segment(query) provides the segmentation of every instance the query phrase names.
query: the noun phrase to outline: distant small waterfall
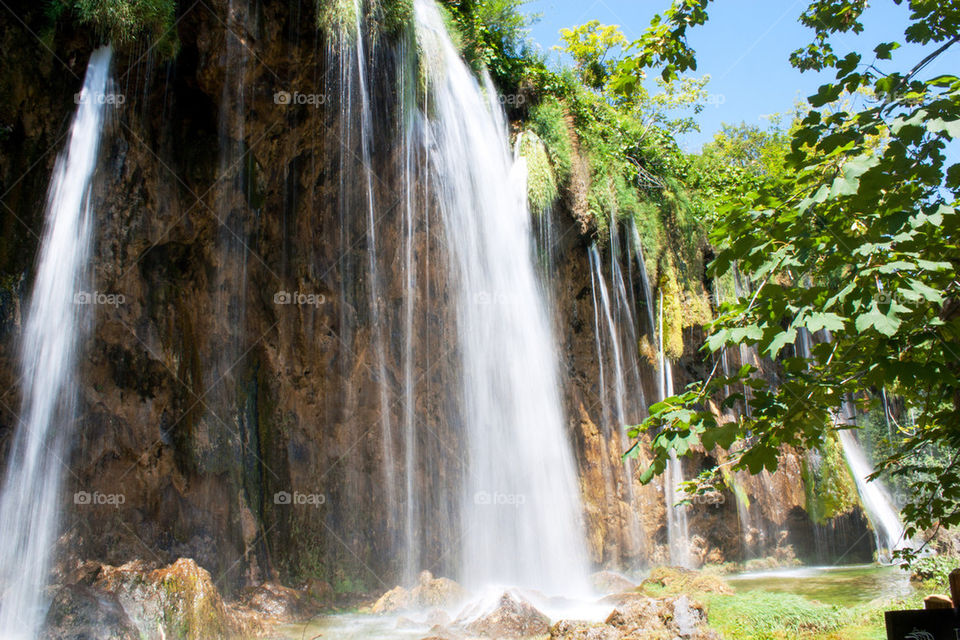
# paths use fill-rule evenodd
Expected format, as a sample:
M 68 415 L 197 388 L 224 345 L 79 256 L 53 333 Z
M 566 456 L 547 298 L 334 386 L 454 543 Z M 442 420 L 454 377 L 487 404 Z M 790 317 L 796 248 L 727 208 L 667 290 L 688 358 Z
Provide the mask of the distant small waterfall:
M 836 432 L 863 506 L 874 530 L 876 544 L 879 560 L 890 561 L 894 551 L 908 546 L 912 543 L 905 537 L 905 529 L 898 512 L 883 482 L 878 479 L 871 481 L 867 479 L 874 471 L 855 433 L 850 429 L 840 429 Z M 798 333 L 797 348 L 801 356 L 809 360 L 812 353 L 813 336 L 803 327 Z M 836 419 L 843 424 L 856 425 L 856 408 L 851 400 L 845 398 Z M 824 330 L 822 336 L 827 342 L 831 342 L 833 337 L 829 330 Z M 884 396 L 884 409 L 886 417 L 885 394 Z
M 44 594 L 58 530 L 61 482 L 68 461 L 78 390 L 76 376 L 77 348 L 83 336 L 84 299 L 91 240 L 92 217 L 91 188 L 105 116 L 111 49 L 105 46 L 92 53 L 66 148 L 57 159 L 49 191 L 34 281 L 22 337 L 19 368 L 22 382 L 21 418 L 10 449 L 0 502 L 0 638 L 7 640 L 31 640 L 36 637 L 44 617 L 47 598 Z
M 863 505 L 874 530 L 879 559 L 890 561 L 893 551 L 909 546 L 910 542 L 905 535 L 905 528 L 886 488 L 880 480 L 869 481 L 868 478 L 874 471 L 854 433 L 846 428 L 837 432 L 844 454 L 853 476 Z
M 572 451 L 564 430 L 555 339 L 536 271 L 523 163 L 512 163 L 503 111 L 488 77 L 482 87 L 460 58 L 447 33 L 441 14 L 432 0 L 414 0 L 416 31 L 424 73 L 427 103 L 421 116 L 429 136 L 428 164 L 446 238 L 456 309 L 461 376 L 462 420 L 466 438 L 467 470 L 462 507 L 461 576 L 469 588 L 495 584 L 535 588 L 551 594 L 587 592 L 587 569 L 578 485 Z

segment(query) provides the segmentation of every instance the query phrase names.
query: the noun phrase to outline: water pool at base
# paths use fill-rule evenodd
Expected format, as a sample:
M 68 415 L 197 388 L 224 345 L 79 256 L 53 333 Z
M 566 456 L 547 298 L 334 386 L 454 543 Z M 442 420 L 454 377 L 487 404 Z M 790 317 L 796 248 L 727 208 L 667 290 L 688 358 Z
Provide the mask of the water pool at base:
M 893 599 L 908 596 L 913 593 L 908 574 L 897 566 L 873 565 L 853 565 L 847 566 L 800 567 L 790 569 L 750 572 L 734 575 L 727 578 L 728 582 L 739 592 L 755 590 L 798 594 L 828 604 L 851 606 L 879 599 Z
M 912 595 L 912 588 L 907 573 L 895 566 L 870 565 L 801 567 L 741 573 L 724 577 L 738 593 L 753 591 L 792 593 L 828 604 L 843 606 L 853 606 L 877 600 L 890 600 Z M 291 640 L 314 640 L 318 638 L 389 640 L 419 639 L 430 635 L 431 623 L 427 621 L 425 612 L 383 616 L 351 613 L 318 617 L 310 622 L 284 627 L 281 632 L 283 638 Z M 566 602 L 564 606 L 550 607 L 548 602 L 540 601 L 535 604 L 555 622 L 560 619 L 603 620 L 612 608 L 612 604 L 601 604 L 597 601 L 577 603 Z M 458 612 L 452 610 L 449 617 L 456 618 Z

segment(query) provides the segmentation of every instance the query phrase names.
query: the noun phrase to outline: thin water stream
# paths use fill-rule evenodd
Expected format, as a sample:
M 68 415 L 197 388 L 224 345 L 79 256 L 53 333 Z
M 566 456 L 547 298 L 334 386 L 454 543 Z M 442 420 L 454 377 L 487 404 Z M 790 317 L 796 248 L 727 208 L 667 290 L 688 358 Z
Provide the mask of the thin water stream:
M 7 464 L 0 500 L 0 638 L 7 640 L 33 640 L 45 615 L 47 598 L 44 593 L 57 536 L 62 483 L 73 432 L 78 390 L 76 376 L 77 350 L 88 326 L 83 315 L 91 302 L 86 285 L 91 244 L 93 215 L 91 188 L 105 118 L 111 49 L 103 46 L 91 55 L 66 149 L 58 156 L 48 194 L 44 226 L 20 350 L 21 410 Z

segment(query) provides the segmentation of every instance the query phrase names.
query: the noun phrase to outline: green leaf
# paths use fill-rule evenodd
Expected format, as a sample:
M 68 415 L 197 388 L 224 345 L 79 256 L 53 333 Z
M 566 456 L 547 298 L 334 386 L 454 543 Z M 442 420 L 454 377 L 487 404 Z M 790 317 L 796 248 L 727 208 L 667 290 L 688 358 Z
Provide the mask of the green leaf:
M 909 279 L 908 282 L 910 289 L 923 298 L 931 302 L 942 303 L 944 299 L 943 293 L 915 279 Z M 903 292 L 903 289 L 898 290 Z
M 894 335 L 897 331 L 900 325 L 900 320 L 895 317 L 891 317 L 881 312 L 876 302 L 874 302 L 869 311 L 858 316 L 855 322 L 855 325 L 858 332 L 862 333 L 868 329 L 873 328 L 878 332 L 889 337 Z
M 771 358 L 776 358 L 780 351 L 785 345 L 793 343 L 797 337 L 797 330 L 792 328 L 785 331 L 779 332 L 770 342 L 767 348 L 767 352 Z
M 718 446 L 725 449 L 729 449 L 735 440 L 739 432 L 739 424 L 736 422 L 727 422 L 725 424 L 711 428 L 705 430 L 701 437 L 702 443 L 705 449 L 709 451 Z
M 806 328 L 812 333 L 825 329 L 832 331 L 840 331 L 844 329 L 844 322 L 842 317 L 832 312 L 815 312 L 808 315 L 805 322 Z
M 874 48 L 874 52 L 879 60 L 888 60 L 892 57 L 890 52 L 900 47 L 899 43 L 895 42 L 891 42 L 887 43 L 882 43 Z

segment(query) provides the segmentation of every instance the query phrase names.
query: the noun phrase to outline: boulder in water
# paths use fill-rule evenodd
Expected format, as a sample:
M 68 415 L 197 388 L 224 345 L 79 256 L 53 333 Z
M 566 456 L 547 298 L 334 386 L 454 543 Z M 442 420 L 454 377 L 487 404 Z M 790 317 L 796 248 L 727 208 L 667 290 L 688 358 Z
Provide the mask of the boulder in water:
M 436 578 L 428 571 L 422 571 L 419 577 L 417 586 L 411 590 L 410 595 L 412 605 L 420 608 L 443 607 L 451 607 L 461 603 L 466 596 L 465 590 L 456 582 L 447 578 Z
M 637 585 L 622 575 L 611 571 L 601 571 L 591 575 L 591 584 L 594 589 L 601 594 L 605 595 L 625 592 L 634 590 Z
M 489 638 L 523 638 L 548 634 L 550 621 L 548 617 L 538 610 L 530 603 L 511 592 L 505 592 L 499 599 L 496 606 L 492 611 L 475 618 L 464 626 L 466 630 L 471 635 Z
M 371 613 L 378 614 L 390 613 L 410 608 L 411 602 L 411 596 L 409 591 L 400 586 L 396 586 L 382 595 L 371 607 Z
M 729 585 L 722 577 L 708 573 L 679 567 L 655 567 L 641 584 L 641 588 L 651 586 L 656 587 L 658 593 L 677 595 L 684 593 L 712 593 L 728 595 L 733 593 L 733 589 Z
M 383 594 L 371 607 L 371 613 L 380 614 L 412 609 L 448 608 L 460 604 L 466 596 L 465 590 L 455 581 L 445 578 L 435 578 L 429 571 L 422 571 L 418 579 L 418 584 L 410 590 L 397 586 Z
M 40 636 L 42 640 L 139 640 L 140 634 L 136 626 L 130 620 L 118 599 L 114 594 L 80 584 L 74 584 L 58 589 L 51 604 Z
M 209 573 L 190 559 L 182 558 L 169 566 L 147 572 L 141 563 L 129 563 L 120 567 L 102 566 L 94 582 L 95 588 L 114 593 L 143 638 L 176 638 L 184 640 L 214 640 L 231 637 L 231 627 L 227 609 Z
M 245 589 L 241 598 L 242 604 L 254 612 L 277 621 L 294 621 L 303 617 L 306 612 L 304 595 L 300 592 L 276 583 L 269 582 Z

